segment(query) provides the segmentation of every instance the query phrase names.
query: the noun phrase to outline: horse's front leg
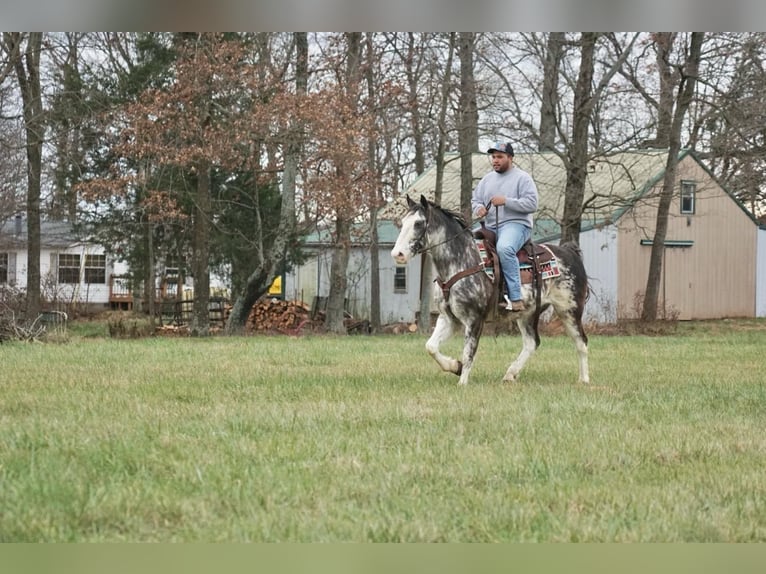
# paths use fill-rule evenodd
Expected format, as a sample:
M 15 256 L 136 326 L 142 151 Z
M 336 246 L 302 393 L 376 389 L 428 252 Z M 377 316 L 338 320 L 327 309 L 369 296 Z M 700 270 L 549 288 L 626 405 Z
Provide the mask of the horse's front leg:
M 509 382 L 514 381 L 527 362 L 535 352 L 537 347 L 537 339 L 531 316 L 517 319 L 517 324 L 522 336 L 522 349 L 514 362 L 509 367 L 502 381 Z
M 478 320 L 472 324 L 465 327 L 465 334 L 462 361 L 462 371 L 460 375 L 459 385 L 466 385 L 472 368 L 483 326 L 483 320 Z
M 442 370 L 453 373 L 457 375 L 461 375 L 462 366 L 461 362 L 440 352 L 440 345 L 452 335 L 454 326 L 452 320 L 442 312 L 437 319 L 434 331 L 426 343 L 426 350 L 439 365 Z

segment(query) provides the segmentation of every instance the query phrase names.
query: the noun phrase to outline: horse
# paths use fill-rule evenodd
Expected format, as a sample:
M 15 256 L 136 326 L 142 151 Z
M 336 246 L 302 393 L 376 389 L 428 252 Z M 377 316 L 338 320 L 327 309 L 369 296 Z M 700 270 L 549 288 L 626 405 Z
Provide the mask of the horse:
M 433 290 L 439 313 L 434 329 L 426 344 L 426 350 L 443 370 L 459 376 L 459 385 L 467 385 L 484 325 L 491 309 L 498 304 L 497 289 L 494 282 L 486 272 L 474 235 L 463 217 L 428 200 L 421 195 L 419 204 L 406 195 L 408 211 L 401 220 L 401 229 L 390 255 L 400 266 L 422 253 L 429 252 L 437 275 L 436 283 L 442 288 Z M 579 246 L 572 241 L 561 245 L 543 244 L 556 260 L 558 275 L 537 281 L 537 290 L 530 284 L 522 284 L 522 296 L 526 310 L 519 312 L 507 312 L 516 322 L 522 337 L 522 349 L 503 377 L 504 382 L 515 381 L 540 344 L 538 325 L 540 314 L 551 306 L 562 322 L 567 333 L 573 341 L 579 358 L 579 383 L 589 383 L 588 355 L 588 339 L 582 324 L 582 316 L 589 292 L 588 280 Z M 443 354 L 439 347 L 463 326 L 464 342 L 461 360 Z

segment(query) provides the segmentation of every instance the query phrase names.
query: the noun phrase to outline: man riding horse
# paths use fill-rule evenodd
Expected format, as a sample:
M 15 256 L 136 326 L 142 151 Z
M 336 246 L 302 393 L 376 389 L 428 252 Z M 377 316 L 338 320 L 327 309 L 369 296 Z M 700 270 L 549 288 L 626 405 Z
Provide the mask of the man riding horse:
M 496 234 L 496 247 L 508 293 L 505 297 L 505 309 L 517 313 L 526 310 L 522 297 L 519 262 L 516 254 L 532 236 L 533 216 L 538 207 L 538 193 L 536 185 L 531 176 L 513 163 L 514 151 L 510 142 L 498 142 L 488 149 L 493 170 L 482 178 L 472 194 L 472 213 L 478 219 L 486 216 L 485 225 Z

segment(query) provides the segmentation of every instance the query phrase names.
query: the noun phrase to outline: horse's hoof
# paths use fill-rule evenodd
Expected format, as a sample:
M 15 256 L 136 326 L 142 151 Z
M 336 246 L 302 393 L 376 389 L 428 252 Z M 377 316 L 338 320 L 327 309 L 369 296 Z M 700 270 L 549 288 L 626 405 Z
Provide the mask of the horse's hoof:
M 455 372 L 456 375 L 458 376 L 462 375 L 463 365 L 461 361 L 457 361 L 457 368 Z

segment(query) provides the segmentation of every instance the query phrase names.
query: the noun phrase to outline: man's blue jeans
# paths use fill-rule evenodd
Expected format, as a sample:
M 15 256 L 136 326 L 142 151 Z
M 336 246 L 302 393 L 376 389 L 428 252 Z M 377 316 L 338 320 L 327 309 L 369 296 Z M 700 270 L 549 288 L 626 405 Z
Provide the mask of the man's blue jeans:
M 508 296 L 511 301 L 521 300 L 521 285 L 519 263 L 516 254 L 531 236 L 531 229 L 520 223 L 516 222 L 504 222 L 497 231 L 497 240 L 496 247 L 502 268 L 508 291 Z

